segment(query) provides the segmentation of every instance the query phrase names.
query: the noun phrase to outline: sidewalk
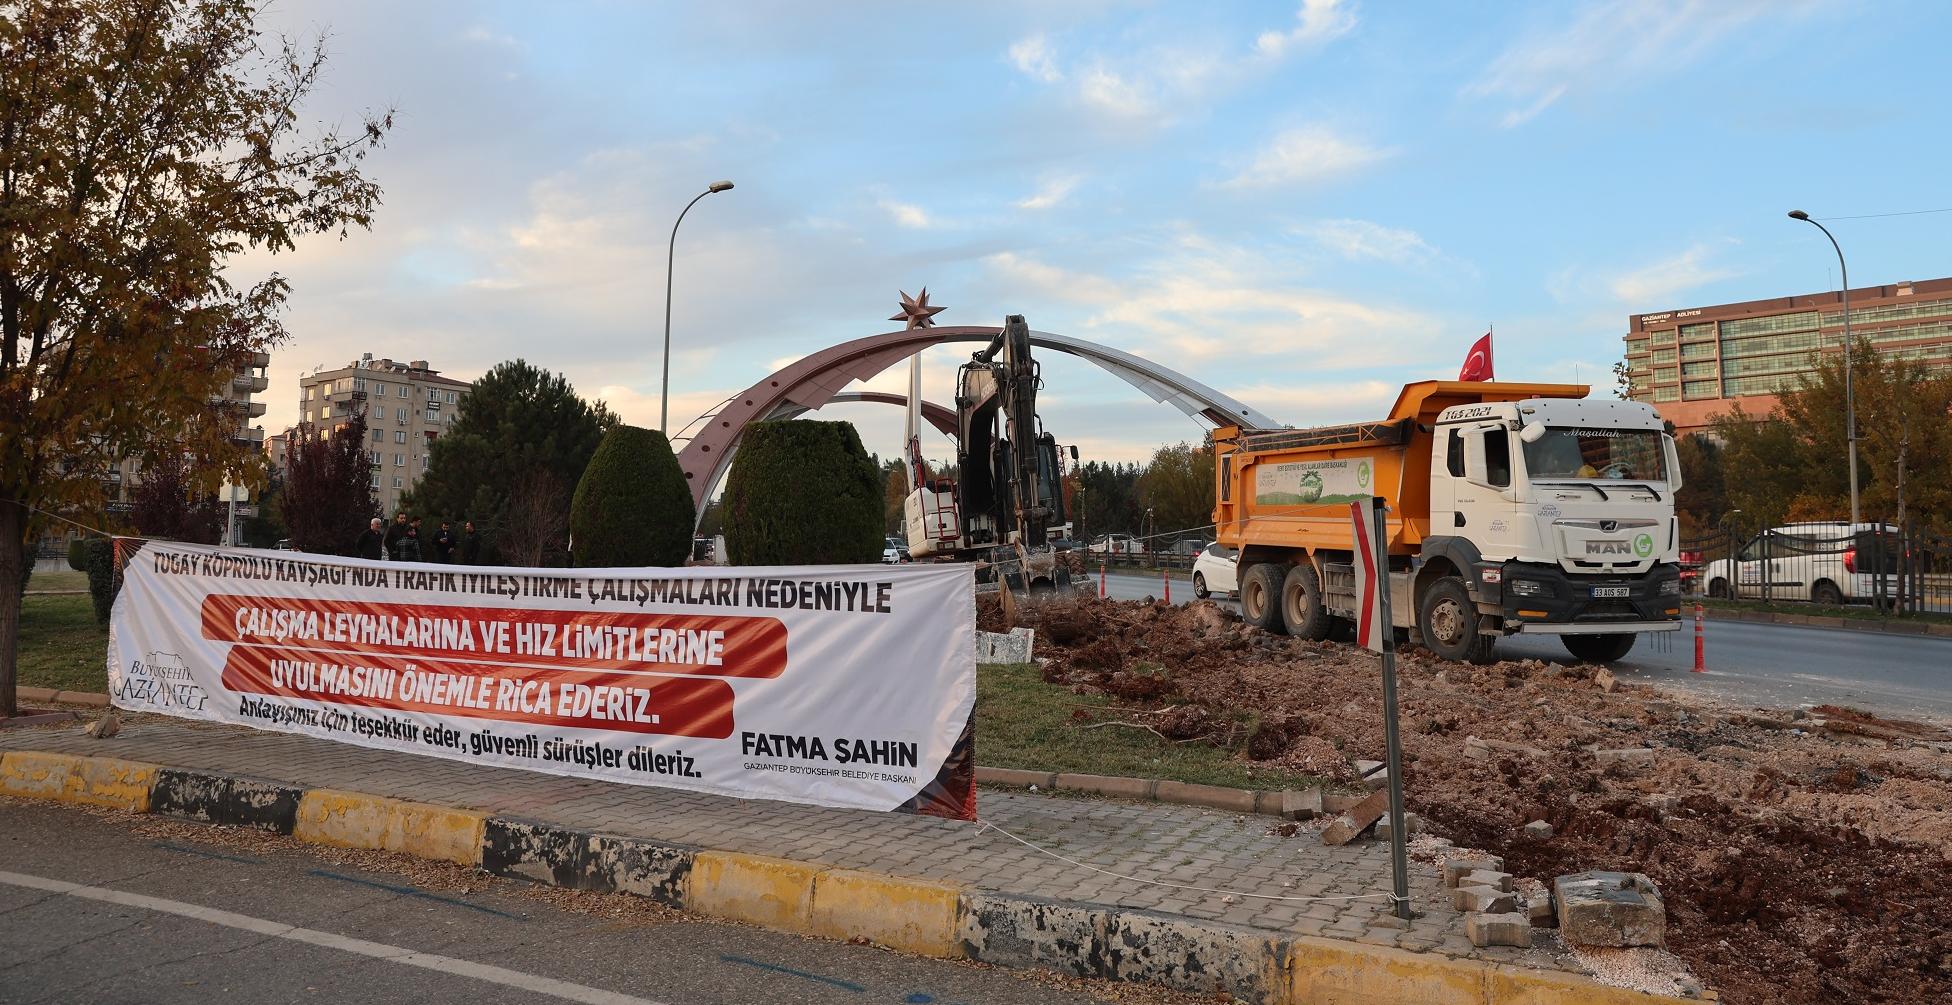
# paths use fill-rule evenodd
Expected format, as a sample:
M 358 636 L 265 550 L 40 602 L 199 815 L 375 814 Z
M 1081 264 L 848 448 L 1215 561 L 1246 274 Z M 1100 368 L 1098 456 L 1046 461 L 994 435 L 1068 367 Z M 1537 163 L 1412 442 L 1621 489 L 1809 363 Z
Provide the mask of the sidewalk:
M 1337 940 L 1425 955 L 1432 964 L 1450 960 L 1505 965 L 1531 973 L 1566 977 L 1584 972 L 1544 928 L 1531 949 L 1473 948 L 1432 864 L 1412 862 L 1411 892 L 1420 917 L 1402 928 L 1383 901 L 1280 902 L 1199 893 L 1105 877 L 1048 857 L 980 825 L 898 813 L 878 813 L 725 798 L 654 788 L 618 785 L 379 751 L 307 737 L 135 715 L 112 740 L 90 740 L 75 728 L 0 730 L 0 751 L 35 751 L 107 758 L 381 796 L 710 851 L 745 854 L 928 881 L 988 894 L 1068 905 L 1102 905 L 1263 932 L 1270 938 Z M 1387 845 L 1370 839 L 1328 848 L 1310 829 L 1288 838 L 1273 833 L 1274 819 L 1180 806 L 1077 799 L 985 789 L 977 798 L 981 818 L 1046 849 L 1113 872 L 1174 883 L 1291 897 L 1373 894 L 1390 888 Z

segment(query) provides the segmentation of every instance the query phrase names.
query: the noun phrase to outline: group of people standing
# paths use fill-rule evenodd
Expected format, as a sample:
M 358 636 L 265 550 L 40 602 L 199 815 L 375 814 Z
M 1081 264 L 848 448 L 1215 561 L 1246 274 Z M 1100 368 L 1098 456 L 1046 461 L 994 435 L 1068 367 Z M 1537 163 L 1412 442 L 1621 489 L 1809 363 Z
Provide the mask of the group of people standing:
M 391 525 L 385 525 L 381 518 L 374 517 L 357 542 L 357 556 L 365 559 L 475 565 L 479 562 L 481 541 L 473 521 L 466 521 L 459 534 L 453 530 L 449 521 L 441 520 L 438 530 L 425 540 L 421 533 L 421 519 L 399 512 Z

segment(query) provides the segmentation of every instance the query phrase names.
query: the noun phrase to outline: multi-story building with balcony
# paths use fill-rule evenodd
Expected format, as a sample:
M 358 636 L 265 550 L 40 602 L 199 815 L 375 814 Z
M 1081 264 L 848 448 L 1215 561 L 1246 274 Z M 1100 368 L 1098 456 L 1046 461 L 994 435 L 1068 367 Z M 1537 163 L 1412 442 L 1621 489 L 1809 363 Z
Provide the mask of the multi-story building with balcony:
M 398 510 L 400 498 L 427 469 L 431 445 L 452 422 L 471 384 L 439 374 L 424 359 L 403 363 L 367 354 L 344 367 L 303 375 L 300 380 L 299 422 L 334 430 L 361 413 L 367 417 L 368 454 L 373 466 L 373 487 L 383 513 L 389 517 Z
M 1765 416 L 1775 410 L 1779 392 L 1793 389 L 1824 353 L 1841 353 L 1843 329 L 1842 295 L 1837 291 L 1631 316 L 1625 340 L 1631 398 L 1651 404 L 1683 434 L 1701 431 L 1737 403 L 1751 416 Z M 1952 277 L 1855 289 L 1849 291 L 1851 336 L 1867 340 L 1880 356 L 1917 360 L 1933 369 L 1952 370 Z

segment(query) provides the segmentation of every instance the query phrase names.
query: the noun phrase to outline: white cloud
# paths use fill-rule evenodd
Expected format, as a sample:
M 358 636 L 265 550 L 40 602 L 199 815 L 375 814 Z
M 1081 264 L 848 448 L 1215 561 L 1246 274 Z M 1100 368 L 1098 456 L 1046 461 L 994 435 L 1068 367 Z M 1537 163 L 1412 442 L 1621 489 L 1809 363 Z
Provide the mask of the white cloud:
M 1524 124 L 1573 91 L 1623 86 L 1683 68 L 1707 54 L 1726 51 L 1727 42 L 1761 23 L 1806 14 L 1825 4 L 1826 0 L 1605 0 L 1587 5 L 1570 23 L 1531 33 L 1514 42 L 1493 60 L 1486 72 L 1463 90 L 1467 97 L 1506 99 L 1514 104 L 1500 119 L 1506 129 Z
M 1370 146 L 1360 141 L 1344 137 L 1323 126 L 1305 126 L 1288 130 L 1278 135 L 1259 152 L 1248 166 L 1223 184 L 1230 188 L 1262 188 L 1318 182 L 1346 174 L 1389 158 L 1395 151 Z
M 1709 264 L 1707 260 L 1714 250 L 1706 244 L 1697 244 L 1680 254 L 1613 277 L 1606 286 L 1616 299 L 1628 304 L 1645 304 L 1651 309 L 1679 293 L 1738 275 L 1738 270 Z
M 921 207 L 913 204 L 900 202 L 892 199 L 883 198 L 876 204 L 883 210 L 901 227 L 913 229 L 925 229 L 935 225 L 932 217 Z
M 1101 112 L 1118 119 L 1133 121 L 1149 119 L 1157 114 L 1152 88 L 1142 79 L 1124 76 L 1101 65 L 1096 65 L 1086 70 L 1079 79 L 1079 96 L 1083 103 Z
M 1323 44 L 1350 32 L 1356 25 L 1356 15 L 1340 0 L 1304 0 L 1296 14 L 1298 25 L 1287 31 L 1268 30 L 1257 37 L 1255 45 L 1256 51 L 1265 56 L 1279 58 L 1294 49 Z
M 1296 227 L 1295 231 L 1334 251 L 1343 257 L 1354 260 L 1370 259 L 1402 264 L 1412 264 L 1429 261 L 1438 256 L 1438 251 L 1413 230 L 1392 228 L 1361 219 L 1330 219 Z
M 1053 83 L 1062 79 L 1063 75 L 1058 67 L 1046 36 L 1040 33 L 1017 41 L 1010 46 L 1008 52 L 1009 59 L 1018 70 L 1033 79 L 1046 83 Z
M 1073 175 L 1050 178 L 1032 195 L 1020 200 L 1016 204 L 1020 209 L 1041 210 L 1052 208 L 1064 202 L 1080 181 L 1080 177 Z

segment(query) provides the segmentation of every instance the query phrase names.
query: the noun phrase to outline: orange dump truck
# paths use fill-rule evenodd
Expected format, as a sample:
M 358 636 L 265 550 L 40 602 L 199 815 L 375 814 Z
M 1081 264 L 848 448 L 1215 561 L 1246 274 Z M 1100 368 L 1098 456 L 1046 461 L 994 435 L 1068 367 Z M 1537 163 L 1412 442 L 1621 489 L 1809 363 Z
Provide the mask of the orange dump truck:
M 1672 437 L 1650 405 L 1589 397 L 1584 385 L 1429 381 L 1406 385 L 1385 420 L 1307 429 L 1216 429 L 1216 538 L 1238 561 L 1240 602 L 1245 620 L 1267 630 L 1320 640 L 1354 614 L 1350 500 L 1379 495 L 1387 505 L 1390 594 L 1395 625 L 1446 659 L 1489 661 L 1495 640 L 1511 634 L 1557 634 L 1574 658 L 1606 662 L 1626 656 L 1639 634 L 1680 628 L 1678 541 L 1673 498 L 1680 481 Z

